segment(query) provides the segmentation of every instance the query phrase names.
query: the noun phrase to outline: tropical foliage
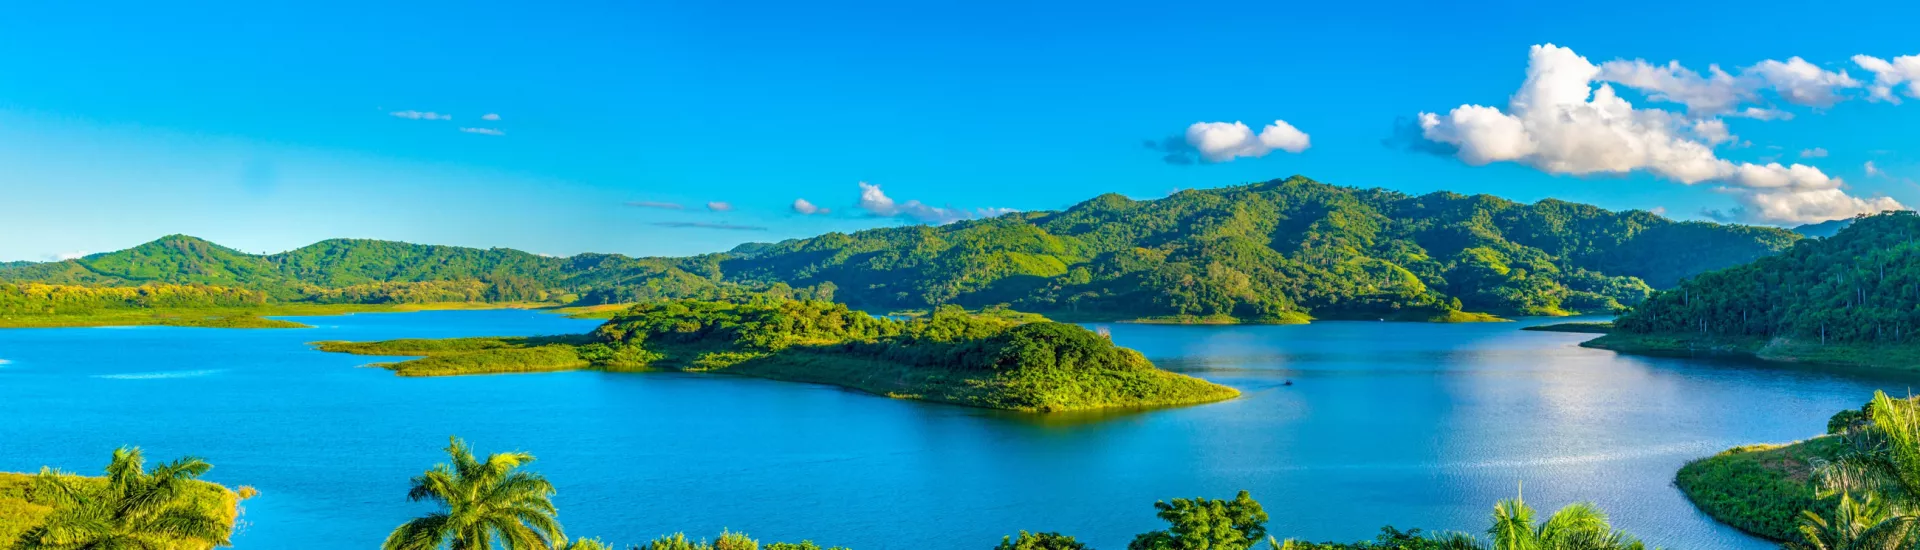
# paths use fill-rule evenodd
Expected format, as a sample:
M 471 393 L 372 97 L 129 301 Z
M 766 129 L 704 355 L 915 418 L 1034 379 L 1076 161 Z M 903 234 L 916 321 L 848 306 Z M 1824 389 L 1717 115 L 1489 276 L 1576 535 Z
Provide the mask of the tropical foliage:
M 531 454 L 517 452 L 489 454 L 484 460 L 477 458 L 465 442 L 455 436 L 446 449 L 451 462 L 439 464 L 413 479 L 407 498 L 413 501 L 430 501 L 440 506 L 439 511 L 408 521 L 393 531 L 382 545 L 383 550 L 432 550 L 442 548 L 457 550 L 489 550 L 496 546 L 516 550 L 548 550 L 565 540 L 552 499 L 555 489 L 544 477 L 520 469 L 535 459 Z
M 135 447 L 115 450 L 103 478 L 89 478 L 47 469 L 30 479 L 32 484 L 14 496 L 0 490 L 0 510 L 17 506 L 14 519 L 0 513 L 0 534 L 15 532 L 9 547 L 24 550 L 201 550 L 229 544 L 239 499 L 251 494 L 250 488 L 237 493 L 197 479 L 212 468 L 207 462 L 191 457 L 146 467 L 142 452 Z M 9 506 L 9 500 L 21 504 Z

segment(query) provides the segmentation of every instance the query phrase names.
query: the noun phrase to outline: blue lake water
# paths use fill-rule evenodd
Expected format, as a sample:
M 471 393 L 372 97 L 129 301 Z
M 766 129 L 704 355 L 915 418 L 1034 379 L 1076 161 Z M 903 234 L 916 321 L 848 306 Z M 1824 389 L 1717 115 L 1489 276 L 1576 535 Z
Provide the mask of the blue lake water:
M 1697 513 L 1671 485 L 1673 472 L 1686 461 L 1741 443 L 1791 441 L 1819 433 L 1831 412 L 1861 405 L 1877 387 L 1903 393 L 1920 378 L 1618 355 L 1574 346 L 1591 335 L 1517 331 L 1517 323 L 1448 325 L 1349 322 L 1243 327 L 1110 326 L 1116 343 L 1140 350 L 1160 365 L 1240 388 L 1246 396 L 1219 404 L 1130 414 L 1039 417 L 882 398 L 833 388 L 719 375 L 564 373 L 409 379 L 361 366 L 372 358 L 311 352 L 308 340 L 573 333 L 597 323 L 510 310 L 299 318 L 318 328 L 291 330 L 145 328 L 0 330 L 0 471 L 33 471 L 44 465 L 96 474 L 116 445 L 139 444 L 157 459 L 196 454 L 216 465 L 208 479 L 263 491 L 246 504 L 240 549 L 375 548 L 391 528 L 428 508 L 404 500 L 409 478 L 440 460 L 448 435 L 461 435 L 482 451 L 524 450 L 539 456 L 535 468 L 552 479 L 568 534 L 628 543 L 679 530 L 708 538 L 726 527 L 767 541 L 808 539 L 862 549 L 985 548 L 1019 529 L 1062 531 L 1102 548 L 1122 548 L 1133 534 L 1159 527 L 1150 503 L 1172 497 L 1228 497 L 1245 488 L 1267 507 L 1275 534 L 1320 540 L 1370 538 L 1381 525 L 1481 531 L 1495 500 L 1511 496 L 1523 480 L 1528 501 L 1545 510 L 1586 498 L 1609 510 L 1618 525 L 1666 548 L 1772 548 Z

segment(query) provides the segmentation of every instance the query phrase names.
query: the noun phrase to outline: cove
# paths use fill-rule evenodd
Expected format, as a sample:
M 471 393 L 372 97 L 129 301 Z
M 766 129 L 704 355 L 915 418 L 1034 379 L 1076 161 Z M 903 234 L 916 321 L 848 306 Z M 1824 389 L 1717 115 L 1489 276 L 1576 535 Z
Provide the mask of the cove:
M 1528 323 L 1466 324 L 1331 322 L 1289 326 L 1108 325 L 1117 344 L 1138 349 L 1161 366 L 1239 388 L 1246 395 L 1228 402 L 1164 410 L 1037 416 L 883 398 L 836 388 L 712 374 L 573 372 L 408 379 L 358 365 L 382 359 L 314 352 L 305 341 L 580 333 L 599 322 L 504 309 L 289 318 L 316 328 L 269 330 L 166 328 L 0 330 L 0 471 L 33 471 L 44 465 L 91 473 L 118 444 L 143 445 L 156 458 L 195 454 L 215 464 L 209 481 L 258 487 L 263 495 L 247 502 L 237 549 L 374 548 L 392 527 L 425 509 L 403 499 L 409 477 L 437 462 L 448 435 L 464 436 L 481 451 L 525 450 L 540 457 L 533 467 L 554 481 L 568 534 L 629 543 L 676 531 L 707 537 L 729 527 L 766 540 L 808 540 L 863 549 L 988 546 L 1021 529 L 1062 531 L 1102 548 L 1121 548 L 1136 533 L 1157 528 L 1152 501 L 1183 496 L 1227 497 L 1246 488 L 1269 509 L 1275 534 L 1316 540 L 1369 538 L 1381 526 L 1479 530 L 1494 501 L 1511 495 L 1523 480 L 1528 501 L 1547 511 L 1574 500 L 1592 500 L 1612 514 L 1616 526 L 1666 548 L 1772 548 L 1699 514 L 1670 483 L 1682 463 L 1738 444 L 1797 440 L 1822 432 L 1828 414 L 1860 405 L 1875 388 L 1897 393 L 1920 382 L 1915 376 L 1629 356 L 1575 346 L 1593 335 L 1516 331 Z

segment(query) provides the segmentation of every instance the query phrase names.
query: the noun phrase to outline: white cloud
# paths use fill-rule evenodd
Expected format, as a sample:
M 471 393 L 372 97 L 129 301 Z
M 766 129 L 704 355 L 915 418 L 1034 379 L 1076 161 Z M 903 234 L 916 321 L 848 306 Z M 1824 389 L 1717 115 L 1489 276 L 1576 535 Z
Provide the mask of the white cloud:
M 1829 152 L 1823 148 L 1817 147 L 1803 150 L 1798 154 L 1802 158 L 1823 158 L 1829 156 Z
M 717 201 L 707 202 L 706 205 L 709 210 L 717 212 L 724 212 L 734 210 L 734 206 L 727 202 Z
M 1262 157 L 1275 150 L 1298 153 L 1310 148 L 1310 136 L 1281 119 L 1265 127 L 1257 134 L 1243 122 L 1197 122 L 1189 126 L 1185 133 L 1186 145 L 1203 159 L 1209 162 L 1225 162 L 1240 157 Z
M 1875 75 L 1874 82 L 1868 86 L 1869 96 L 1872 100 L 1899 103 L 1899 99 L 1895 94 L 1895 90 L 1904 85 L 1907 97 L 1920 98 L 1920 55 L 1913 55 L 1896 57 L 1891 61 L 1867 55 L 1854 55 L 1851 60 L 1857 65 Z
M 1716 146 L 1720 144 L 1734 141 L 1738 138 L 1732 134 L 1723 120 L 1715 119 L 1703 119 L 1695 122 L 1692 126 L 1692 131 L 1695 136 L 1711 146 Z
M 413 110 L 390 112 L 390 116 L 413 120 L 452 120 L 452 115 L 431 112 L 425 112 Z
M 796 199 L 791 206 L 793 212 L 804 215 L 823 214 L 829 214 L 831 209 L 821 208 L 804 199 Z
M 878 185 L 860 182 L 861 194 L 855 206 L 873 216 L 901 218 L 926 223 L 942 224 L 979 217 L 992 217 L 1016 211 L 1003 208 L 987 208 L 971 210 L 931 206 L 916 200 L 897 202 L 885 194 Z
M 487 113 L 480 117 L 481 120 L 490 121 L 497 121 L 501 120 L 501 116 L 496 113 Z
M 462 132 L 493 136 L 502 136 L 506 134 L 503 131 L 491 128 L 471 127 L 463 127 L 459 129 Z
M 79 259 L 89 255 L 85 252 L 64 252 L 62 253 L 50 254 L 44 257 L 49 261 L 62 261 Z
M 1421 113 L 1418 120 L 1424 139 L 1453 146 L 1457 157 L 1473 166 L 1503 161 L 1521 163 L 1549 173 L 1575 175 L 1646 173 L 1685 184 L 1718 181 L 1747 205 L 1741 213 L 1753 220 L 1797 222 L 1843 213 L 1841 217 L 1900 206 L 1890 198 L 1864 200 L 1845 195 L 1841 181 L 1807 165 L 1737 163 L 1717 157 L 1713 145 L 1733 139 L 1724 126 L 1657 109 L 1636 109 L 1606 84 L 1593 85 L 1605 71 L 1569 49 L 1548 44 L 1532 47 L 1525 81 L 1505 109 L 1465 104 L 1444 114 Z M 1783 71 L 1811 79 L 1790 62 L 1768 71 Z M 1814 100 L 1809 86 L 1796 93 L 1806 100 Z
M 1644 92 L 1652 100 L 1684 104 L 1694 113 L 1707 115 L 1734 112 L 1740 104 L 1757 98 L 1750 82 L 1737 78 L 1716 65 L 1710 65 L 1708 74 L 1704 76 L 1680 65 L 1679 61 L 1671 61 L 1665 65 L 1653 65 L 1644 60 L 1616 60 L 1603 63 L 1597 79 L 1617 83 Z
M 1795 104 L 1818 107 L 1829 107 L 1844 99 L 1839 93 L 1840 89 L 1862 87 L 1861 83 L 1851 77 L 1844 71 L 1835 72 L 1825 70 L 1799 57 L 1792 57 L 1785 61 L 1766 60 L 1747 69 L 1746 73 L 1755 74 L 1785 99 Z
M 1873 161 L 1867 161 L 1864 166 L 1866 175 L 1871 177 L 1876 176 L 1885 176 L 1886 174 L 1884 171 L 1877 167 Z
M 1726 114 L 1726 116 L 1741 118 L 1746 118 L 1764 121 L 1789 120 L 1793 119 L 1794 115 L 1789 112 L 1776 109 L 1753 107 L 1748 107 L 1740 111 Z

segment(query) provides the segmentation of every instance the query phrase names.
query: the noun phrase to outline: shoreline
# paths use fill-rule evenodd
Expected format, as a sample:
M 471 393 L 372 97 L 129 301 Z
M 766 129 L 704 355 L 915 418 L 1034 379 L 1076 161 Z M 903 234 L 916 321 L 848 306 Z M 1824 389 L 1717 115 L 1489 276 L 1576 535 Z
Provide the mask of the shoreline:
M 571 308 L 550 303 L 528 302 L 432 302 L 415 304 L 316 304 L 300 303 L 228 308 L 166 308 L 112 309 L 77 315 L 16 315 L 0 316 L 0 329 L 77 328 L 157 326 L 189 328 L 276 329 L 314 328 L 310 325 L 274 317 L 313 317 L 347 315 L 365 313 L 406 313 L 428 311 L 498 310 L 503 309 L 550 310 L 571 316 L 582 313 L 563 311 Z
M 1689 358 L 1726 358 L 1750 360 L 1770 363 L 1904 371 L 1920 371 L 1920 346 L 1841 344 L 1820 345 L 1799 342 L 1786 338 L 1705 338 L 1689 335 L 1659 334 L 1637 334 L 1610 332 L 1599 337 L 1579 343 L 1581 347 L 1608 350 L 1630 355 Z

